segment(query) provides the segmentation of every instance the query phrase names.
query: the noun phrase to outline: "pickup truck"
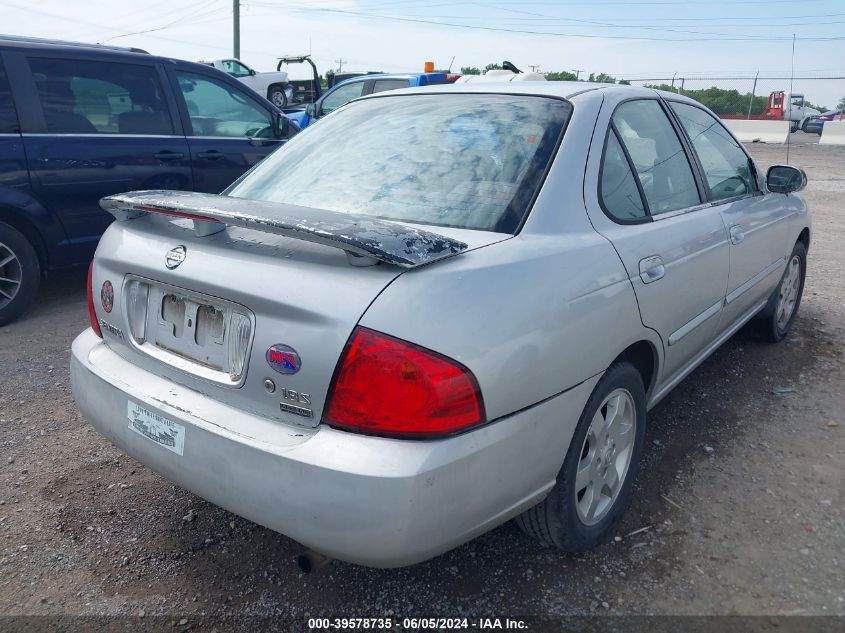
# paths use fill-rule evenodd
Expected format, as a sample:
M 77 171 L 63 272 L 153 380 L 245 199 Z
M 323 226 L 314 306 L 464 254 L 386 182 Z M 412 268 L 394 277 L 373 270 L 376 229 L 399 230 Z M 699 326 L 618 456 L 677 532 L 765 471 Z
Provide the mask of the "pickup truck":
M 352 78 L 338 83 L 320 97 L 316 102 L 309 104 L 303 109 L 292 111 L 286 110 L 285 115 L 296 123 L 300 128 L 304 128 L 350 101 L 359 97 L 385 91 L 403 88 L 450 83 L 454 83 L 458 76 L 444 72 L 428 72 L 426 73 L 389 74 L 369 74 Z
M 214 67 L 227 73 L 246 85 L 262 96 L 266 98 L 279 108 L 283 108 L 287 106 L 293 96 L 293 87 L 289 84 L 287 72 L 282 71 L 260 72 L 251 68 L 238 59 L 231 58 L 199 62 Z

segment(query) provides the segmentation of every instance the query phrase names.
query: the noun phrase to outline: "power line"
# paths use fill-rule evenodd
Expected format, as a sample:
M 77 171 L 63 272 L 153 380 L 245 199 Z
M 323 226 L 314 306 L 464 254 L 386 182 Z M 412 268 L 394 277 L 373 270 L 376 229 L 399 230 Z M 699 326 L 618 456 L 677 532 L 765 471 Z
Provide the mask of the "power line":
M 609 35 L 574 33 L 566 33 L 550 31 L 542 31 L 462 24 L 458 23 L 406 17 L 373 14 L 362 12 L 337 9 L 317 8 L 292 8 L 295 12 L 347 15 L 403 22 L 428 24 L 455 28 L 524 34 L 596 39 L 606 39 L 677 42 L 703 41 L 745 41 L 750 42 L 791 40 L 793 37 L 777 36 L 753 36 L 739 37 L 733 36 L 694 38 L 665 38 L 625 35 Z M 827 37 L 802 37 L 801 41 L 834 41 L 845 40 L 845 36 L 831 36 Z

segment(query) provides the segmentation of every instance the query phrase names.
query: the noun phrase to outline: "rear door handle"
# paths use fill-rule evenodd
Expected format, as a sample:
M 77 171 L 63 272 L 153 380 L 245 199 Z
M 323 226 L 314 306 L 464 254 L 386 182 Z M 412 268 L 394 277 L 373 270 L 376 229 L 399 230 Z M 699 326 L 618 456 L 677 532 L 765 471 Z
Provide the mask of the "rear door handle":
M 740 225 L 734 225 L 730 227 L 730 239 L 732 244 L 737 245 L 743 242 L 745 238 L 743 227 Z
M 159 160 L 166 161 L 172 160 L 176 160 L 184 158 L 184 154 L 180 152 L 177 152 L 166 150 L 159 152 L 154 154 L 153 157 Z
M 224 154 L 217 150 L 206 151 L 197 153 L 197 157 L 204 159 L 215 160 L 223 158 Z
M 641 280 L 647 284 L 658 280 L 664 277 L 665 273 L 665 268 L 663 260 L 660 256 L 655 255 L 640 260 L 639 265 L 639 271 Z

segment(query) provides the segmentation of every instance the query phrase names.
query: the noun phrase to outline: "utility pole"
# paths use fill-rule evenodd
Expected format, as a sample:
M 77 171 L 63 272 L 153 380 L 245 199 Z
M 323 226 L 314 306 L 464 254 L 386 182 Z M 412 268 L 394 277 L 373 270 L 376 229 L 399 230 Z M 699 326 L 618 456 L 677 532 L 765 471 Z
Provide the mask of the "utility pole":
M 540 66 L 538 65 L 528 65 L 528 66 L 531 70 L 532 73 L 540 71 L 539 70 Z
M 344 63 L 348 61 L 349 60 L 343 60 L 345 59 L 341 58 L 337 60 L 333 60 L 338 64 L 338 68 L 337 72 L 339 73 L 342 72 L 342 68 Z
M 751 96 L 749 103 L 747 119 L 751 120 L 750 119 L 752 112 L 752 108 L 756 92 L 756 88 L 759 75 L 759 69 L 755 75 L 752 89 Z
M 572 72 L 574 72 L 576 75 L 576 80 L 579 80 L 580 72 L 584 71 L 581 69 L 573 69 Z
M 240 59 L 240 0 L 233 0 L 233 58 Z

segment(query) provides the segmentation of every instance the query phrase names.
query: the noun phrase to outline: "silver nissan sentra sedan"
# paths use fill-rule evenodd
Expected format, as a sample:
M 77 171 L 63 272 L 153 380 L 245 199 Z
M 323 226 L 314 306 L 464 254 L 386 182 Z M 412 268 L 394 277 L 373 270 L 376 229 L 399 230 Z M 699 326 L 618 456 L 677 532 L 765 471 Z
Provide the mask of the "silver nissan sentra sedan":
M 216 504 L 295 539 L 319 554 L 374 567 L 405 566 L 440 554 L 514 517 L 526 532 L 567 552 L 598 545 L 630 502 L 643 444 L 647 412 L 724 341 L 751 319 L 764 337 L 777 342 L 789 332 L 801 301 L 811 223 L 799 191 L 807 182 L 801 169 L 776 165 L 763 175 L 740 144 L 706 108 L 681 96 L 635 87 L 579 83 L 521 83 L 442 86 L 385 93 L 352 102 L 292 139 L 220 195 L 150 191 L 106 197 L 101 204 L 117 218 L 101 240 L 89 277 L 90 326 L 72 344 L 72 389 L 85 416 L 102 434 L 140 462 Z

